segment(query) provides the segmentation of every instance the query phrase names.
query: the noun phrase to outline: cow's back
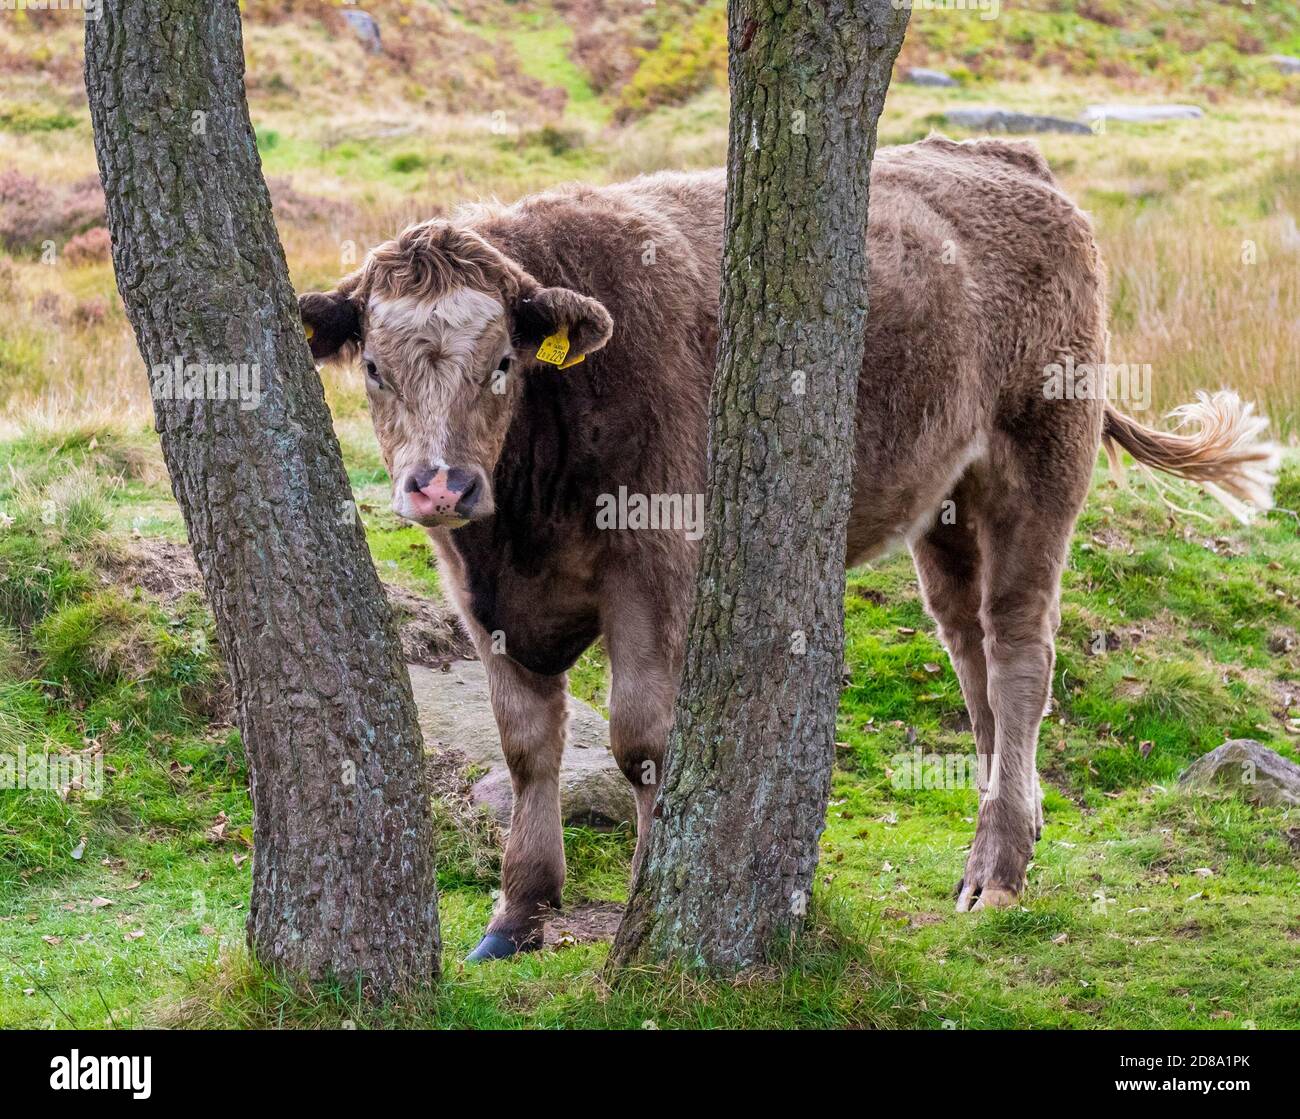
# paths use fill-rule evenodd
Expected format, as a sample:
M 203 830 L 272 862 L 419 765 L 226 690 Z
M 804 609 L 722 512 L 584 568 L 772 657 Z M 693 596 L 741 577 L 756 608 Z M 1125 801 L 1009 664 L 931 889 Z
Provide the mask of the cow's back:
M 1088 221 L 1055 184 L 1046 163 L 1031 145 L 1008 140 L 954 141 L 935 136 L 908 146 L 881 149 L 873 163 L 869 215 L 870 304 L 857 409 L 857 459 L 849 544 L 850 560 L 862 560 L 918 532 L 970 464 L 983 456 L 1000 433 L 1037 424 L 1094 422 L 1084 408 L 1067 417 L 1044 415 L 1043 368 L 1074 347 L 1080 360 L 1105 352 L 1103 273 Z

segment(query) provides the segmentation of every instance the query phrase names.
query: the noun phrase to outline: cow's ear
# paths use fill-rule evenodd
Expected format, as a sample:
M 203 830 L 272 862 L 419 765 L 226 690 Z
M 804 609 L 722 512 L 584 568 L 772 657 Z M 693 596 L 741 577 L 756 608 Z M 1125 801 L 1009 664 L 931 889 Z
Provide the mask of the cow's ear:
M 362 332 L 360 314 L 357 304 L 343 292 L 335 290 L 323 293 L 315 292 L 302 295 L 299 299 L 300 313 L 313 357 L 319 361 L 335 359 L 347 348 L 359 345 L 362 340 Z
M 533 289 L 521 295 L 512 306 L 512 341 L 517 350 L 537 352 L 538 359 L 566 367 L 604 346 L 612 334 L 613 324 L 610 314 L 599 301 L 566 288 L 550 287 Z

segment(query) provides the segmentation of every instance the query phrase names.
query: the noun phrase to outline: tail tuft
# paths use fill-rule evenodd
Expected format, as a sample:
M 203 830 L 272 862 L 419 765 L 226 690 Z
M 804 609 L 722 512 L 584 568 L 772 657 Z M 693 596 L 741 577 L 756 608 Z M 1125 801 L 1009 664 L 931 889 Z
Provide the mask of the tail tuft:
M 1270 509 L 1281 456 L 1277 445 L 1263 437 L 1269 421 L 1234 392 L 1225 390 L 1211 394 L 1197 392 L 1197 401 L 1181 406 L 1170 413 L 1180 428 L 1195 424 L 1200 428 L 1193 434 L 1165 433 L 1142 425 L 1107 404 L 1102 437 L 1113 466 L 1117 461 L 1114 443 L 1126 449 L 1139 463 L 1196 482 L 1240 520 L 1247 523 L 1255 513 Z

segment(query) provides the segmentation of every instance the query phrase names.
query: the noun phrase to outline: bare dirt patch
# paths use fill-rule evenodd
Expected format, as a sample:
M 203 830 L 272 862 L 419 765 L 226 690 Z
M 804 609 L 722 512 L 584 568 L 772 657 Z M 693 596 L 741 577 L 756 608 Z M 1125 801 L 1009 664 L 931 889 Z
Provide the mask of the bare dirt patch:
M 622 903 L 608 902 L 592 902 L 571 907 L 550 917 L 547 921 L 544 937 L 545 946 L 556 948 L 570 947 L 581 944 L 612 941 L 620 925 L 624 909 Z

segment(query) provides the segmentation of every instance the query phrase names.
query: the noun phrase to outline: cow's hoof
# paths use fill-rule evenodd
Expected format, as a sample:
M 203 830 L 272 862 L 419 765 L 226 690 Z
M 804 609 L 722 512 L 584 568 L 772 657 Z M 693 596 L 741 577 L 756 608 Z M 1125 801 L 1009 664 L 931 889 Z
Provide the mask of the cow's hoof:
M 507 935 L 489 932 L 485 935 L 477 946 L 466 958 L 466 962 L 478 962 L 488 960 L 507 958 L 522 952 L 534 951 L 541 947 L 540 940 L 517 942 Z
M 973 881 L 968 884 L 968 880 L 964 878 L 958 884 L 956 892 L 956 913 L 976 912 L 984 909 L 1007 908 L 1017 905 L 1019 901 L 1020 891 L 1008 887 L 992 884 L 981 885 Z
M 956 912 L 963 913 L 994 908 L 1004 908 L 1016 905 L 1026 886 L 1026 872 L 1033 850 L 1034 819 L 1028 815 L 1015 821 L 1014 826 L 982 815 L 956 893 Z

